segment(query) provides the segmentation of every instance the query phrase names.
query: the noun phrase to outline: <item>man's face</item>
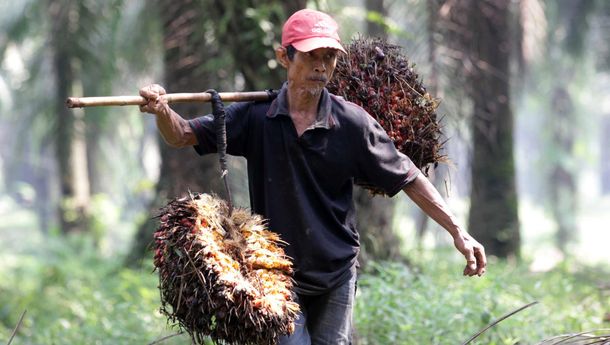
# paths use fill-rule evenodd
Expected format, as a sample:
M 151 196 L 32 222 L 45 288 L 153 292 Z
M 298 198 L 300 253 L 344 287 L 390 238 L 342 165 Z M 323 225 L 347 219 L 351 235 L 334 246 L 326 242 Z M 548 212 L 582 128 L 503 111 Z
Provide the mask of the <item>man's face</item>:
M 320 92 L 330 79 L 336 66 L 338 50 L 330 48 L 319 48 L 308 52 L 303 52 L 297 51 L 291 62 L 285 55 L 285 59 L 280 59 L 280 63 L 287 68 L 287 74 L 289 85 L 308 90 L 312 93 L 316 93 Z

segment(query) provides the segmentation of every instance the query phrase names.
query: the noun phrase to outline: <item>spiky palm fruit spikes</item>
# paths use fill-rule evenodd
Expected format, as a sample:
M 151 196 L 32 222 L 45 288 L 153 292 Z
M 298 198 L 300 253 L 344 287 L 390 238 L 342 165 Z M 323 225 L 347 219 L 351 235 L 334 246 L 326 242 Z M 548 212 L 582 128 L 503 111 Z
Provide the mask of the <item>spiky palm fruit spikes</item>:
M 203 344 L 207 336 L 222 344 L 246 344 L 259 345 L 276 344 L 280 335 L 292 333 L 299 308 L 292 298 L 292 262 L 285 255 L 278 235 L 265 229 L 263 218 L 244 209 L 234 209 L 232 215 L 228 217 L 228 207 L 225 201 L 207 194 L 198 194 L 172 200 L 161 210 L 159 229 L 154 233 L 155 245 L 154 266 L 159 271 L 161 299 L 161 312 L 167 316 L 170 322 L 176 323 L 190 334 L 195 344 Z
M 390 44 L 379 38 L 361 38 L 353 40 L 346 48 L 347 53 L 339 56 L 333 77 L 327 86 L 330 92 L 361 106 L 379 122 L 394 143 L 397 149 L 411 158 L 415 165 L 426 173 L 431 163 L 435 165 L 444 158 L 440 153 L 442 144 L 438 142 L 441 133 L 436 113 L 438 102 L 426 90 L 408 59 L 402 52 L 399 46 Z M 374 194 L 383 194 L 383 192 L 370 186 L 364 186 Z

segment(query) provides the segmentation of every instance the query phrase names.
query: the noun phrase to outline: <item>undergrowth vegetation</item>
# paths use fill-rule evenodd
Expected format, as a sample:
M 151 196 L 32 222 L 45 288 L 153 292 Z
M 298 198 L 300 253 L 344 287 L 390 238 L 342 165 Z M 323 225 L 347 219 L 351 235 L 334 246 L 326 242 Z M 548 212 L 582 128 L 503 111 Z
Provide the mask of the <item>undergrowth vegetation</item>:
M 491 328 L 471 344 L 492 345 L 537 344 L 556 335 L 601 329 L 610 325 L 603 320 L 610 307 L 610 299 L 600 291 L 599 285 L 610 277 L 607 268 L 584 267 L 574 263 L 565 263 L 551 271 L 543 273 L 531 273 L 525 264 L 510 264 L 503 262 L 490 262 L 486 275 L 480 278 L 467 278 L 460 275 L 461 262 L 455 262 L 447 255 L 429 259 L 415 270 L 397 263 L 378 263 L 370 265 L 359 281 L 359 296 L 355 314 L 360 344 L 462 344 L 485 326 L 507 314 L 531 302 L 538 303 L 515 314 Z
M 396 263 L 373 263 L 368 265 L 359 280 L 355 320 L 360 344 L 460 344 L 493 320 L 532 301 L 541 302 L 500 323 L 482 335 L 472 344 L 535 344 L 554 335 L 608 327 L 602 319 L 610 308 L 608 297 L 601 295 L 596 285 L 609 279 L 607 268 L 593 268 L 566 263 L 547 273 L 531 273 L 524 264 L 490 263 L 488 272 L 483 278 L 466 278 L 460 275 L 461 262 L 454 261 L 450 255 L 435 251 L 435 256 L 409 267 Z M 7 342 L 23 311 L 28 310 L 12 344 L 148 344 L 177 332 L 159 312 L 158 278 L 149 259 L 140 270 L 124 268 L 120 257 L 103 257 L 89 237 L 49 238 L 41 247 L 13 250 L 6 243 L 0 246 L 0 344 Z M 164 339 L 160 344 L 190 344 L 187 334 Z
M 43 247 L 12 254 L 4 248 L 0 253 L 0 314 L 0 343 L 5 343 L 16 324 L 22 312 L 26 310 L 25 318 L 12 344 L 147 344 L 165 336 L 173 334 L 176 330 L 168 329 L 166 321 L 159 312 L 158 277 L 152 270 L 152 260 L 147 261 L 144 268 L 137 270 L 124 268 L 120 257 L 102 258 L 89 238 L 73 237 L 66 241 L 58 238 L 48 240 Z M 163 344 L 189 344 L 188 337 L 182 336 L 163 341 Z

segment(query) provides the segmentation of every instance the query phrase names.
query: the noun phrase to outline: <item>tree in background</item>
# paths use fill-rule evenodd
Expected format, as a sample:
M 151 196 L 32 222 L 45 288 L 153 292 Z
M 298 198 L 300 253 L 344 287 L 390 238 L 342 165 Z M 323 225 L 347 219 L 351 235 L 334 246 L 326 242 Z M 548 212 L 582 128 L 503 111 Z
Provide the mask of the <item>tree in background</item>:
M 464 78 L 456 78 L 452 87 L 459 88 L 467 87 L 466 95 L 472 104 L 471 129 L 472 139 L 471 198 L 468 231 L 484 245 L 488 253 L 503 258 L 519 256 L 520 240 L 513 149 L 513 117 L 511 107 L 510 82 L 510 63 L 513 34 L 511 3 L 503 0 L 489 0 L 473 2 L 462 0 L 456 1 L 445 1 L 440 10 L 447 32 L 444 41 L 457 62 L 457 70 Z M 460 85 L 459 81 L 467 83 Z
M 589 27 L 589 21 L 595 9 L 595 0 L 585 0 L 577 2 L 563 1 L 547 2 L 547 10 L 549 21 L 548 42 L 547 42 L 549 54 L 546 59 L 546 70 L 553 78 L 548 90 L 550 103 L 546 114 L 549 133 L 546 150 L 550 153 L 546 173 L 548 177 L 546 188 L 551 211 L 557 226 L 555 240 L 557 247 L 563 252 L 568 252 L 577 237 L 576 215 L 577 211 L 577 186 L 576 182 L 578 169 L 574 148 L 578 135 L 578 120 L 574 98 L 577 91 L 573 87 L 579 83 L 579 76 L 585 73 L 584 62 L 586 58 L 584 49 Z
M 281 34 L 282 24 L 288 16 L 297 10 L 305 7 L 307 1 L 301 0 L 282 1 L 274 0 L 241 0 L 229 2 L 218 0 L 209 1 L 210 20 L 215 30 L 216 42 L 224 50 L 228 52 L 227 57 L 232 61 L 231 65 L 244 80 L 244 89 L 252 90 L 279 89 L 285 78 L 285 71 L 277 65 L 275 61 L 274 44 L 281 42 Z
M 95 230 L 97 238 L 102 235 L 101 217 L 95 208 L 95 202 L 102 193 L 119 210 L 132 181 L 124 178 L 125 171 L 136 165 L 132 155 L 123 161 L 123 155 L 130 149 L 120 139 L 120 133 L 130 132 L 140 126 L 139 118 L 123 116 L 127 109 L 106 108 L 68 109 L 64 105 L 65 96 L 109 94 L 116 85 L 127 79 L 122 72 L 129 71 L 131 75 L 137 75 L 144 66 L 151 66 L 144 48 L 148 43 L 148 36 L 137 36 L 138 30 L 126 30 L 126 26 L 137 27 L 133 20 L 139 10 L 138 1 L 131 1 L 128 6 L 121 0 L 98 2 L 78 2 L 63 0 L 18 1 L 11 6 L 10 20 L 2 19 L 0 23 L 7 33 L 6 40 L 0 40 L 0 52 L 3 57 L 7 47 L 12 47 L 26 71 L 13 77 L 21 79 L 12 89 L 13 111 L 6 116 L 12 123 L 8 139 L 14 143 L 8 148 L 17 158 L 6 165 L 8 186 L 29 186 L 32 190 L 32 208 L 37 212 L 40 228 L 44 232 L 57 227 L 63 232 Z
M 557 224 L 556 237 L 556 245 L 562 252 L 566 252 L 569 244 L 573 243 L 576 238 L 576 222 L 577 202 L 576 171 L 574 161 L 574 152 L 575 134 L 573 129 L 575 122 L 574 106 L 571 96 L 561 83 L 555 87 L 550 98 L 551 103 L 549 127 L 552 145 L 549 149 L 551 161 L 548 183 L 549 196 L 548 200 L 551 205 L 552 214 Z
M 47 37 L 52 53 L 52 65 L 55 95 L 53 99 L 55 118 L 53 131 L 56 157 L 60 182 L 59 221 L 60 228 L 64 233 L 88 231 L 91 224 L 91 213 L 90 206 L 92 192 L 102 192 L 98 171 L 95 167 L 101 159 L 98 157 L 100 140 L 103 132 L 105 116 L 84 116 L 96 110 L 67 109 L 64 102 L 67 97 L 74 94 L 108 92 L 116 71 L 112 54 L 116 52 L 116 46 L 113 45 L 117 24 L 120 20 L 121 0 L 108 1 L 102 4 L 78 2 L 63 0 L 49 0 L 45 2 L 50 29 Z M 84 74 L 82 69 L 93 65 L 97 67 Z
M 90 190 L 87 166 L 87 149 L 85 137 L 84 110 L 78 109 L 74 111 L 66 108 L 64 100 L 78 88 L 83 89 L 80 80 L 80 67 L 82 60 L 78 54 L 77 45 L 79 32 L 83 24 L 85 9 L 76 3 L 59 0 L 48 0 L 48 12 L 52 20 L 50 37 L 53 54 L 53 68 L 55 80 L 55 111 L 57 115 L 55 143 L 57 159 L 59 170 L 61 199 L 59 205 L 59 216 L 61 230 L 67 233 L 76 231 L 83 232 L 88 228 L 89 218 Z
M 18 55 L 23 66 L 18 68 L 2 65 L 2 82 L 10 85 L 14 91 L 10 93 L 8 99 L 1 99 L 6 110 L 1 113 L 3 124 L 7 129 L 2 134 L 2 146 L 0 153 L 4 161 L 2 166 L 7 193 L 25 207 L 32 207 L 38 217 L 39 227 L 46 232 L 59 218 L 57 178 L 54 148 L 54 138 L 52 132 L 56 118 L 52 104 L 55 97 L 48 92 L 54 89 L 54 80 L 45 75 L 45 79 L 37 76 L 48 72 L 48 57 L 44 54 L 29 54 L 22 52 L 22 45 L 28 44 L 35 51 L 43 50 L 47 43 L 47 34 L 50 30 L 46 14 L 46 3 L 32 4 L 16 3 L 0 8 L 5 17 L 0 23 L 0 31 L 5 33 L 0 41 L 0 59 L 6 59 L 9 54 Z M 36 18 L 36 21 L 28 20 L 26 13 Z M 18 135 L 26 132 L 30 135 Z
M 357 212 L 357 223 L 360 236 L 361 246 L 359 261 L 364 264 L 369 260 L 396 260 L 401 258 L 401 240 L 394 231 L 393 226 L 393 220 L 395 208 L 395 200 L 384 196 L 372 196 L 365 188 L 355 187 L 354 192 L 354 200 Z M 386 39 L 388 38 L 385 21 L 388 14 L 384 1 L 376 0 L 378 1 L 367 0 L 365 4 L 366 8 L 366 31 L 369 37 L 380 37 Z
M 245 87 L 251 90 L 277 88 L 284 77 L 279 69 L 269 71 L 270 60 L 274 58 L 273 43 L 281 31 L 281 24 L 286 17 L 284 12 L 304 5 L 304 1 L 254 1 L 248 0 L 229 2 L 209 0 L 182 0 L 178 2 L 161 0 L 158 14 L 163 20 L 165 77 L 164 86 L 168 92 L 199 92 L 212 88 L 223 90 L 233 90 L 237 87 L 236 78 L 241 77 Z M 149 209 L 151 215 L 170 199 L 182 195 L 188 191 L 214 193 L 225 196 L 216 155 L 208 155 L 200 158 L 193 150 L 172 148 L 161 142 L 161 167 L 160 178 L 156 188 L 156 195 Z M 156 219 L 149 218 L 139 229 L 127 262 L 136 265 L 145 254 L 157 224 Z M 247 178 L 244 159 L 231 157 L 229 179 L 235 199 L 247 200 Z M 200 105 L 194 104 L 172 105 L 175 111 L 187 119 L 206 113 Z
M 488 253 L 503 258 L 520 255 L 520 240 L 517 197 L 513 149 L 513 116 L 511 107 L 510 80 L 510 63 L 512 42 L 511 13 L 510 3 L 502 0 L 480 2 L 470 7 L 469 32 L 471 38 L 468 50 L 473 67 L 469 80 L 474 89 L 471 96 L 474 104 L 472 123 L 473 145 L 471 203 L 469 215 L 469 231 L 484 244 Z
M 591 136 L 589 130 L 583 129 L 589 120 L 599 114 L 589 114 L 581 116 L 583 90 L 590 86 L 590 79 L 594 72 L 608 71 L 608 30 L 603 28 L 610 14 L 610 6 L 606 0 L 585 0 L 576 2 L 562 1 L 545 1 L 547 19 L 549 23 L 545 43 L 548 53 L 540 64 L 538 79 L 540 96 L 546 99 L 547 105 L 544 109 L 546 127 L 549 131 L 543 143 L 543 149 L 549 153 L 544 161 L 545 187 L 549 207 L 556 224 L 555 242 L 558 249 L 568 254 L 579 236 L 576 219 L 578 212 L 578 177 L 584 157 L 582 151 L 575 148 L 587 142 Z
M 537 42 L 540 51 L 536 59 L 527 59 L 526 66 L 531 72 L 526 75 L 528 102 L 539 108 L 533 111 L 540 115 L 535 125 L 536 141 L 529 144 L 539 146 L 539 159 L 531 159 L 540 172 L 537 184 L 540 202 L 545 205 L 555 224 L 555 246 L 564 253 L 568 254 L 574 246 L 578 237 L 577 217 L 578 211 L 578 182 L 580 169 L 586 165 L 585 151 L 576 147 L 586 147 L 588 141 L 591 137 L 591 131 L 586 128 L 598 109 L 594 109 L 592 114 L 583 115 L 587 105 L 582 103 L 582 95 L 600 91 L 588 89 L 596 68 L 603 71 L 604 63 L 595 64 L 595 58 L 603 60 L 608 45 L 605 39 L 595 38 L 595 30 L 591 30 L 592 24 L 599 20 L 603 21 L 607 19 L 609 7 L 605 1 L 587 0 L 577 2 L 567 1 L 547 1 L 529 0 L 523 2 L 528 7 L 524 8 L 524 13 L 537 12 L 540 33 Z M 530 149 L 528 153 L 531 157 L 537 153 Z M 532 11 L 532 5 L 540 9 Z
M 435 98 L 441 99 L 439 92 L 439 65 L 437 61 L 439 42 L 437 36 L 439 29 L 439 21 L 438 17 L 440 8 L 441 0 L 429 0 L 426 2 L 427 22 L 427 38 L 428 62 L 430 66 L 429 73 L 426 79 L 426 83 L 427 91 Z M 427 231 L 430 218 L 421 210 L 417 209 L 415 214 L 416 230 L 416 238 L 418 246 L 422 246 L 424 237 Z M 437 188 L 441 184 L 443 172 L 441 171 L 441 165 L 430 170 L 429 176 Z
M 196 0 L 169 1 L 160 0 L 156 2 L 157 16 L 161 17 L 163 36 L 164 60 L 164 78 L 163 85 L 167 92 L 201 92 L 211 88 L 218 79 L 212 69 L 205 67 L 206 63 L 219 56 L 219 52 L 206 37 L 212 28 L 202 19 L 206 17 L 204 2 Z M 149 206 L 148 218 L 139 228 L 126 262 L 131 265 L 137 265 L 145 255 L 158 221 L 153 217 L 157 211 L 171 199 L 182 196 L 189 192 L 213 192 L 223 196 L 224 187 L 219 176 L 220 169 L 216 157 L 211 156 L 199 157 L 193 150 L 172 148 L 158 136 L 161 158 L 160 176 L 155 189 L 155 195 Z M 176 112 L 187 119 L 204 113 L 204 107 L 196 103 L 173 104 L 172 107 Z

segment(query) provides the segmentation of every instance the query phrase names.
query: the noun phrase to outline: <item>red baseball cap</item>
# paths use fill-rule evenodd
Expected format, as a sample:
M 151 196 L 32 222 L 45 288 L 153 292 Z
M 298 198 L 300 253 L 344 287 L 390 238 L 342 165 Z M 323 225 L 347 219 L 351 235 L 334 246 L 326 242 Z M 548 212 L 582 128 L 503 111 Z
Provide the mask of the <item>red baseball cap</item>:
M 319 48 L 334 48 L 346 53 L 340 42 L 340 38 L 338 34 L 338 25 L 332 17 L 322 12 L 309 9 L 304 9 L 296 12 L 288 18 L 283 27 L 282 34 L 282 46 L 286 46 L 293 45 L 298 51 L 307 52 Z

